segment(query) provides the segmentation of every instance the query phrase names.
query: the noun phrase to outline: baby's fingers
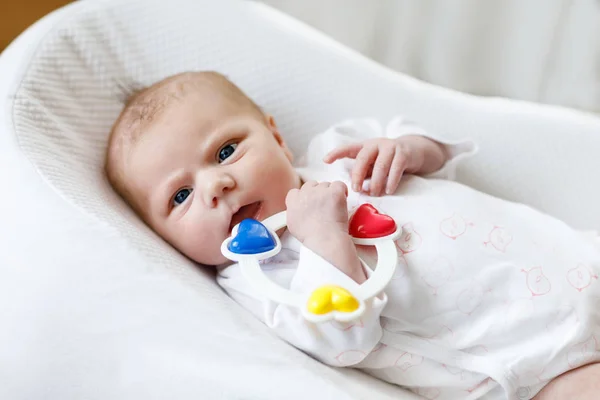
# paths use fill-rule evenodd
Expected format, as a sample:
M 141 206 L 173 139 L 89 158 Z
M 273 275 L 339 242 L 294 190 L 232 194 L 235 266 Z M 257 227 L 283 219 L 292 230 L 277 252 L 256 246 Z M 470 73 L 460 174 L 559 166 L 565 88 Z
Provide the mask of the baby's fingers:
M 378 148 L 375 146 L 371 147 L 363 147 L 356 157 L 356 161 L 352 171 L 352 187 L 355 192 L 359 192 L 362 188 L 364 180 L 368 173 L 370 168 L 376 160 L 378 153 Z
M 390 169 L 395 156 L 395 151 L 394 147 L 385 147 L 379 149 L 378 155 L 372 170 L 370 186 L 370 196 L 377 196 L 381 195 L 385 187 Z
M 286 196 L 285 200 L 286 208 L 288 209 L 292 208 L 293 204 L 294 206 L 298 200 L 298 195 L 299 197 L 300 190 L 296 188 L 294 188 L 289 191 Z
M 323 160 L 325 163 L 329 164 L 339 159 L 346 158 L 355 158 L 363 147 L 363 143 L 354 143 L 342 146 L 341 146 L 333 150 L 326 155 Z
M 348 195 L 348 189 L 345 183 L 344 183 L 340 181 L 333 181 L 330 186 L 332 190 L 337 190 L 344 193 L 344 196 L 347 197 Z
M 402 178 L 403 174 L 407 167 L 407 158 L 404 151 L 400 148 L 396 147 L 394 154 L 394 158 L 391 164 L 389 171 L 386 187 L 386 193 L 390 194 L 394 193 L 397 189 Z

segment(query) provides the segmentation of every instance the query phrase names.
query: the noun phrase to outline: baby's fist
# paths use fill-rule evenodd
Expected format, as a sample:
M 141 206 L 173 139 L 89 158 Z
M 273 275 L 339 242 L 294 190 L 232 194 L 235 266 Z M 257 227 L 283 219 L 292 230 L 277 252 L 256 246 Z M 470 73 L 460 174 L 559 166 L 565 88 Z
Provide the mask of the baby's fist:
M 287 226 L 293 236 L 303 243 L 309 236 L 319 236 L 336 235 L 342 233 L 347 236 L 348 228 L 347 198 L 348 190 L 345 184 L 338 181 L 330 183 L 326 182 L 318 183 L 314 181 L 308 181 L 299 189 L 292 189 L 286 196 L 287 218 Z

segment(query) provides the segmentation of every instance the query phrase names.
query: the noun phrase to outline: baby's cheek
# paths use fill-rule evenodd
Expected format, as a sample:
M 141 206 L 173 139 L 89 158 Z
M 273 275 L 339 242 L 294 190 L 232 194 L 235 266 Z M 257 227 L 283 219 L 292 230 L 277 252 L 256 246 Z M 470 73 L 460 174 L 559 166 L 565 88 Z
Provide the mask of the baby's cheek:
M 188 257 L 199 263 L 213 265 L 219 264 L 225 261 L 220 251 L 220 246 L 224 238 L 221 238 L 221 234 L 218 225 L 213 223 L 209 220 L 199 218 L 195 218 L 185 222 L 183 227 L 174 231 L 175 238 L 173 242 L 178 249 L 180 251 Z

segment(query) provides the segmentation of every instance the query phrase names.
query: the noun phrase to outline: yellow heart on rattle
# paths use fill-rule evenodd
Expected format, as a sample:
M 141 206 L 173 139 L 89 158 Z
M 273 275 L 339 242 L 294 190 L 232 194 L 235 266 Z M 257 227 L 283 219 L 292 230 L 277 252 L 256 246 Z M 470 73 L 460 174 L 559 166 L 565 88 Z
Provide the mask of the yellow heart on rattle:
M 337 286 L 328 285 L 317 288 L 311 295 L 308 301 L 307 310 L 313 314 L 322 315 L 334 311 L 349 313 L 358 309 L 360 305 L 358 300 L 349 292 L 344 288 Z

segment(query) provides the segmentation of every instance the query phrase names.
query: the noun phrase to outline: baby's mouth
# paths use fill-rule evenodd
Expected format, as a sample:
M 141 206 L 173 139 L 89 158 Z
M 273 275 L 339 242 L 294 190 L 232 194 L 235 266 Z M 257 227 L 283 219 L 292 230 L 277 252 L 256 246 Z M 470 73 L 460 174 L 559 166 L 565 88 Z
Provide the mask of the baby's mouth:
M 262 202 L 258 201 L 260 202 L 255 202 L 244 206 L 239 209 L 235 214 L 233 214 L 229 228 L 229 232 L 231 232 L 234 226 L 241 222 L 243 220 L 249 218 L 253 219 L 260 220 L 262 208 Z

